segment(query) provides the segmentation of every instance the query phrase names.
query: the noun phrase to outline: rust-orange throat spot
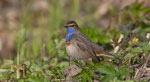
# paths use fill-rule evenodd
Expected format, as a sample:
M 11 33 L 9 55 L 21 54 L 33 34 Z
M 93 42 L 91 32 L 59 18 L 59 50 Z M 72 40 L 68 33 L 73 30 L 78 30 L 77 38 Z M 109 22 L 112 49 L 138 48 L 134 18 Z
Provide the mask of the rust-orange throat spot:
M 69 41 L 65 43 L 67 44 L 65 45 L 70 46 L 71 42 L 72 41 Z

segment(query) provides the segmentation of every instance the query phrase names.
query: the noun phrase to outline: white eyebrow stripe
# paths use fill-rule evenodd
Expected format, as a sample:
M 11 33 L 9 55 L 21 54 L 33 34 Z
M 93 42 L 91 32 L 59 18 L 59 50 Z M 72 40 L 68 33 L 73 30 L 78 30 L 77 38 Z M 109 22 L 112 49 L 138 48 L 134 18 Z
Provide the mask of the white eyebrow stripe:
M 74 24 L 70 24 L 68 25 L 72 25 Z

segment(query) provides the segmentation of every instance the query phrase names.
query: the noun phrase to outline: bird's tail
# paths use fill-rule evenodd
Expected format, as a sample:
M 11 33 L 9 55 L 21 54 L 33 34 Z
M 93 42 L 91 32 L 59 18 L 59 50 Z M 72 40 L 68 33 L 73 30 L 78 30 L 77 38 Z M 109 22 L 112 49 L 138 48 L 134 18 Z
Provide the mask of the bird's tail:
M 102 52 L 104 53 L 100 53 L 96 54 L 96 56 L 100 56 L 111 57 L 118 59 L 120 61 L 122 61 L 122 59 L 118 57 L 114 56 L 107 52 Z

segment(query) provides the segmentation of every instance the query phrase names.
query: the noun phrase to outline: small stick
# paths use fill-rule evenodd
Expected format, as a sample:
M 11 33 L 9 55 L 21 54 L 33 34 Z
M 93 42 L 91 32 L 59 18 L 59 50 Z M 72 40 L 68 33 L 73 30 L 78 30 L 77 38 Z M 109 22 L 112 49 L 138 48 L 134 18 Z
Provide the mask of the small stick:
M 130 67 L 131 57 L 128 62 L 127 74 L 126 79 L 126 80 L 130 80 L 131 79 L 130 76 Z

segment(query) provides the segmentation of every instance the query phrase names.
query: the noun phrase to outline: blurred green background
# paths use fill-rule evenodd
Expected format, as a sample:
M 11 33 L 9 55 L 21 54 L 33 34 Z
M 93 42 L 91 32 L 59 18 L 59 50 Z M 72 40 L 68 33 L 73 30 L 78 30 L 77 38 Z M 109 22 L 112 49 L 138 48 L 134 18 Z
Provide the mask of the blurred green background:
M 48 81 L 52 79 L 63 79 L 66 77 L 62 73 L 63 69 L 68 66 L 68 57 L 65 51 L 65 43 L 64 45 L 65 39 L 66 29 L 63 27 L 68 20 L 75 20 L 79 25 L 82 31 L 91 39 L 96 43 L 104 47 L 104 49 L 108 51 L 113 52 L 113 48 L 111 40 L 118 40 L 121 33 L 121 29 L 127 28 L 131 24 L 135 24 L 139 23 L 140 24 L 139 28 L 134 32 L 145 38 L 146 33 L 150 32 L 149 26 L 150 24 L 149 10 L 150 8 L 150 0 L 1 0 L 0 3 L 0 61 L 0 69 L 4 69 L 0 74 L 0 81 L 16 81 L 17 77 L 21 79 L 18 81 Z M 119 80 L 123 80 L 126 78 L 124 77 Z M 44 67 L 45 72 L 44 73 L 42 67 Z M 23 73 L 23 70 L 26 70 L 26 73 Z M 117 78 L 114 81 L 120 76 L 113 76 Z M 122 57 L 120 54 L 116 56 Z M 135 34 L 136 38 L 138 35 Z

